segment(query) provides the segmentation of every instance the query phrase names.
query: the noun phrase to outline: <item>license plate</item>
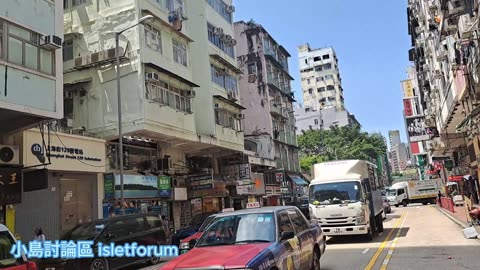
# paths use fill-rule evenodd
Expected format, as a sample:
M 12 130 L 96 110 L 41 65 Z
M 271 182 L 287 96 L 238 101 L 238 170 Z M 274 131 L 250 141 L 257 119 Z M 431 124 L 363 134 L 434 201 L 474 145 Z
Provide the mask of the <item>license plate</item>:
M 188 252 L 188 250 L 181 250 L 180 254 L 184 254 Z M 47 270 L 48 270 L 48 269 L 47 268 Z
M 343 233 L 343 229 L 339 228 L 336 228 L 334 231 L 334 233 L 339 233 L 339 234 Z
M 45 268 L 45 270 L 55 270 L 55 268 L 53 267 L 49 267 L 51 268 Z

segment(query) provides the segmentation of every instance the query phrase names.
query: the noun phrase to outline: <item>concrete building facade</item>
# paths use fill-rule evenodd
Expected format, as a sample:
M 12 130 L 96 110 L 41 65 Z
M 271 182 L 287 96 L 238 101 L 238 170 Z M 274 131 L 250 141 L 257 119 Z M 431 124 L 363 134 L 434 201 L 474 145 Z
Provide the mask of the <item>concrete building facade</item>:
M 297 132 L 305 131 L 311 129 L 323 130 L 328 129 L 333 126 L 340 127 L 347 126 L 360 125 L 360 124 L 353 114 L 350 113 L 346 110 L 339 110 L 334 106 L 327 107 L 323 109 L 317 111 L 307 107 L 302 107 L 298 106 L 294 108 L 294 113 L 296 122 L 296 126 Z
M 344 100 L 343 91 L 337 57 L 333 48 L 326 48 L 312 49 L 309 44 L 305 44 L 298 47 L 298 56 L 304 106 L 318 111 L 328 106 L 334 106 L 340 110 L 344 109 Z
M 281 188 L 286 200 L 294 199 L 286 195 L 294 193 L 297 198 L 297 190 L 304 190 L 296 187 L 303 184 L 301 178 L 295 127 L 295 120 L 293 110 L 294 96 L 289 82 L 293 79 L 289 73 L 288 60 L 290 54 L 261 25 L 252 21 L 248 22 L 241 21 L 235 23 L 235 35 L 238 64 L 243 73 L 239 81 L 241 102 L 245 109 L 245 135 L 246 141 L 256 144 L 258 155 L 272 161 L 276 161 L 276 169 L 266 174 L 266 183 L 273 186 L 281 183 Z
M 394 147 L 393 146 L 401 143 L 400 132 L 399 130 L 390 130 L 389 133 L 389 139 L 390 147 Z

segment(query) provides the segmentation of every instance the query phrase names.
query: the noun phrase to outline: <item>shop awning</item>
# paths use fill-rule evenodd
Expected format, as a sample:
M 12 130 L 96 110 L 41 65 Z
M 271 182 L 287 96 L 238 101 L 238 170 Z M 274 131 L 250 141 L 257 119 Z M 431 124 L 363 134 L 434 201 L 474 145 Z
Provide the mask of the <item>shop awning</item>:
M 287 173 L 287 175 L 296 185 L 301 186 L 308 186 L 309 184 L 300 176 L 296 174 L 291 173 Z

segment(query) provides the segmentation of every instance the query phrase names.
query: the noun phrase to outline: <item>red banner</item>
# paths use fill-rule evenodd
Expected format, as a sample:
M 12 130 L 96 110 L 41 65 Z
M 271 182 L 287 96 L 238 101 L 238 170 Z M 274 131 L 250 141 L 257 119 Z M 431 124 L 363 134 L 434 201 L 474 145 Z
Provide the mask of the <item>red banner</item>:
M 411 154 L 419 154 L 420 152 L 420 151 L 419 147 L 418 142 L 412 142 L 414 143 L 410 143 L 410 148 Z
M 411 99 L 405 99 L 403 100 L 404 106 L 404 110 L 405 116 L 413 116 L 413 112 Z

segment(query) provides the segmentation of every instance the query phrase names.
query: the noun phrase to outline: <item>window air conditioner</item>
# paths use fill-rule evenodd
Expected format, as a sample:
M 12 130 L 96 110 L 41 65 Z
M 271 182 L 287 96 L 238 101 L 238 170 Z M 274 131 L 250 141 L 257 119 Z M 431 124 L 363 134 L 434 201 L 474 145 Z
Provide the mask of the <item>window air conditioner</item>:
M 236 12 L 235 11 L 235 7 L 233 5 L 229 5 L 227 8 L 227 12 L 232 13 Z
M 58 49 L 62 47 L 62 40 L 60 37 L 52 35 L 48 35 L 50 36 L 44 36 L 44 39 L 42 45 L 41 43 L 41 47 L 45 48 L 49 50 L 54 50 Z
M 216 27 L 214 30 L 214 34 L 217 35 L 222 35 L 223 33 L 223 28 L 219 27 Z
M 196 96 L 196 92 L 193 90 L 187 90 L 186 92 L 186 96 L 192 98 L 194 98 Z

